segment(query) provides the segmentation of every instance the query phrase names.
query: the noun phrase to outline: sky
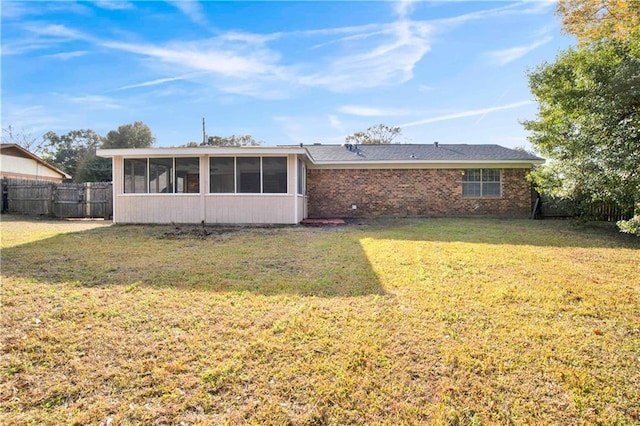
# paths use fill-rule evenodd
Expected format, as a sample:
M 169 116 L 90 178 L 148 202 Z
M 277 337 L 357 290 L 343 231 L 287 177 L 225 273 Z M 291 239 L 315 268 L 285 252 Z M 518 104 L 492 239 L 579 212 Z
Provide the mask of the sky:
M 528 88 L 527 73 L 575 43 L 574 39 L 562 33 L 553 1 L 373 1 L 313 2 L 115 1 L 1 1 L 1 81 L 2 125 L 37 137 L 51 130 L 61 135 L 75 129 L 92 129 L 103 135 L 121 125 L 141 121 L 148 125 L 156 138 L 156 146 L 175 146 L 202 139 L 202 119 L 206 121 L 206 135 L 249 134 L 266 145 L 309 143 L 343 144 L 345 136 L 379 123 L 402 127 L 399 143 L 489 144 L 530 148 L 521 120 L 536 118 L 537 106 Z

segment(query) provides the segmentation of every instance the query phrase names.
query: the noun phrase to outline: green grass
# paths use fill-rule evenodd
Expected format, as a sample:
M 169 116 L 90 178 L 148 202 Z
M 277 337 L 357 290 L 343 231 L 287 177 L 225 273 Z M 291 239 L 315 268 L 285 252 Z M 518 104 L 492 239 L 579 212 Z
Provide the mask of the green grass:
M 108 226 L 103 222 L 29 221 L 23 218 L 2 216 L 2 343 L 0 424 L 270 424 L 574 424 L 579 423 L 635 424 L 640 418 L 640 244 L 637 238 L 574 222 L 467 219 L 384 220 L 335 228 L 247 228 L 148 226 Z

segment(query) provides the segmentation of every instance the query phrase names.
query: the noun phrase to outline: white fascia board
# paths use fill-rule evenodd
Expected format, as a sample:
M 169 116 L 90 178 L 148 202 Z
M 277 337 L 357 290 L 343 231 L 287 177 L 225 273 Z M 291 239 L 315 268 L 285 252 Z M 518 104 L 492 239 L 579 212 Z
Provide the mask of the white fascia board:
M 241 156 L 246 155 L 276 155 L 299 154 L 305 154 L 305 149 L 298 147 L 283 147 L 275 146 L 273 147 L 202 147 L 168 148 L 139 148 L 117 149 L 97 149 L 96 154 L 101 157 L 125 157 L 129 158 L 140 157 L 173 157 L 190 156 L 213 155 L 226 155 L 230 156 L 235 155 Z
M 316 161 L 311 163 L 311 168 L 401 168 L 405 169 L 410 168 L 468 168 L 471 166 L 490 166 L 504 168 L 514 167 L 515 168 L 528 168 L 535 164 L 544 164 L 546 160 L 460 160 L 456 161 L 446 160 L 428 160 L 424 161 Z

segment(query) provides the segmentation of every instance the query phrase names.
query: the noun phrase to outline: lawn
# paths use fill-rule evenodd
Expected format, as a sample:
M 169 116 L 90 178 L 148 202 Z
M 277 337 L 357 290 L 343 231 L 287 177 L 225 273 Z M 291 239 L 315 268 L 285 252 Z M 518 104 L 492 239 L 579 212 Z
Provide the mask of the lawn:
M 633 424 L 640 421 L 640 241 L 605 227 L 572 222 L 480 219 L 397 219 L 323 228 L 283 227 L 262 228 L 147 226 L 110 226 L 105 222 L 28 220 L 20 217 L 2 216 L 2 338 L 0 423 L 5 424 L 415 424 Z

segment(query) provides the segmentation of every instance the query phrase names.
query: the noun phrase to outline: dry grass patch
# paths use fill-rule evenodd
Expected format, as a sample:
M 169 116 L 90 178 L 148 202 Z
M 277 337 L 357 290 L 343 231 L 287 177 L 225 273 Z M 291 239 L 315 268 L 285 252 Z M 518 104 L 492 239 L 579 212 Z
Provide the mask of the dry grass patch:
M 2 404 L 0 420 L 3 424 L 79 424 L 107 422 L 114 424 L 357 424 L 608 423 L 631 424 L 638 421 L 640 406 L 640 244 L 637 239 L 567 222 L 444 219 L 383 221 L 338 228 L 245 228 L 146 226 L 104 226 L 89 222 L 31 222 L 2 217 Z

